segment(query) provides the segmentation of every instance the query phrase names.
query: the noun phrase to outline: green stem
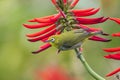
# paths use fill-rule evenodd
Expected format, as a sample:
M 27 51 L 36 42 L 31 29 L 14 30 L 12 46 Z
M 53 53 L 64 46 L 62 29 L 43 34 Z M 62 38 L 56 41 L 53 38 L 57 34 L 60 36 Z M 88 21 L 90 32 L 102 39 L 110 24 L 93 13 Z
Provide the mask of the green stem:
M 78 59 L 80 59 L 80 60 L 90 75 L 97 80 L 105 80 L 105 79 L 92 70 L 92 69 L 86 61 L 84 57 L 82 55 L 79 50 L 75 49 L 75 51 L 77 55 Z

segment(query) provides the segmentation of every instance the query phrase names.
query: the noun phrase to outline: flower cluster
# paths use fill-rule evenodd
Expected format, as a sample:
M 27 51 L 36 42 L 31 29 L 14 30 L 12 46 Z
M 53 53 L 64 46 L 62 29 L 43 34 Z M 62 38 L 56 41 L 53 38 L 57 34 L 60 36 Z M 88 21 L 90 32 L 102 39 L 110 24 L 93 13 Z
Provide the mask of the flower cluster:
M 47 27 L 47 28 L 38 32 L 30 34 L 27 34 L 28 40 L 28 41 L 33 42 L 40 41 L 45 42 L 50 36 L 54 35 L 58 35 L 64 32 L 65 31 L 70 31 L 74 29 L 83 29 L 89 32 L 102 31 L 102 29 L 96 28 L 92 28 L 87 25 L 91 25 L 105 22 L 107 20 L 111 20 L 115 21 L 118 19 L 114 18 L 112 18 L 106 17 L 108 18 L 103 17 L 93 18 L 87 18 L 85 17 L 90 16 L 96 14 L 100 9 L 101 8 L 94 9 L 96 8 L 80 9 L 73 9 L 76 4 L 77 4 L 79 0 L 51 0 L 51 1 L 55 6 L 57 10 L 57 12 L 59 13 L 48 16 L 37 18 L 35 18 L 28 21 L 31 22 L 37 22 L 37 24 L 29 25 L 31 24 L 23 24 L 26 28 L 33 29 L 43 28 Z M 103 38 L 102 38 L 98 36 L 93 36 L 88 39 L 90 40 L 99 41 L 103 42 L 107 42 L 111 40 Z M 36 51 L 32 52 L 35 53 L 33 54 L 38 53 L 52 46 L 50 45 L 52 44 L 46 43 L 44 45 L 40 46 L 40 48 Z M 102 32 L 101 35 L 109 35 L 107 34 Z
M 103 50 L 106 52 L 115 53 L 113 54 L 109 54 L 105 56 L 104 57 L 108 59 L 111 59 L 120 60 L 120 45 L 119 47 L 111 48 L 104 48 Z M 120 72 L 120 68 L 118 68 L 106 75 L 108 77 L 113 75 L 119 72 Z M 110 18 L 113 20 L 119 24 L 120 24 L 120 19 L 118 18 Z M 113 33 L 112 36 L 115 37 L 120 37 L 120 32 L 116 33 Z

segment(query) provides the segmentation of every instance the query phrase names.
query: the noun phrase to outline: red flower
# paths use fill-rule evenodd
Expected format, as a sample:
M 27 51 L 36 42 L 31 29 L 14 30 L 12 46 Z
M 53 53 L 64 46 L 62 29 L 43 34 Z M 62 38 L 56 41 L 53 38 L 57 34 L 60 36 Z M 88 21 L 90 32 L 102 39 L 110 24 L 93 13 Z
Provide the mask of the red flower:
M 115 47 L 117 48 L 107 48 L 103 49 L 104 51 L 109 52 L 115 52 L 120 51 L 120 47 Z
M 107 77 L 111 76 L 119 72 L 120 72 L 120 68 L 118 68 L 106 75 L 106 77 Z
M 45 80 L 76 80 L 74 79 L 66 73 L 66 71 L 60 68 L 56 67 L 48 67 L 42 70 L 43 71 L 37 70 L 35 77 L 37 78 L 34 80 L 42 80 L 40 79 Z
M 119 24 L 120 24 L 120 18 L 109 18 L 109 19 L 114 21 Z
M 112 36 L 116 37 L 120 37 L 120 32 L 112 34 Z
M 96 36 L 92 36 L 92 37 L 88 39 L 90 40 L 98 41 L 105 42 L 111 41 L 111 40 L 103 38 Z
M 100 9 L 101 8 L 94 9 L 96 8 L 81 9 L 77 9 L 73 10 L 74 6 L 78 3 L 79 0 L 51 0 L 52 2 L 55 6 L 58 12 L 57 14 L 52 15 L 44 17 L 39 18 L 35 18 L 28 21 L 31 22 L 37 22 L 37 24 L 29 25 L 31 24 L 23 24 L 26 28 L 33 29 L 35 29 L 47 27 L 47 28 L 38 32 L 31 34 L 27 34 L 28 40 L 31 42 L 41 41 L 43 42 L 47 40 L 50 36 L 62 33 L 64 30 L 69 31 L 73 30 L 71 29 L 76 29 L 80 28 L 90 32 L 98 31 L 102 31 L 101 29 L 95 28 L 91 28 L 85 25 L 88 25 L 102 23 L 109 19 L 114 21 L 118 23 L 120 22 L 120 20 L 117 18 L 110 18 L 106 17 L 108 18 L 103 17 L 95 18 L 82 18 L 84 17 L 93 15 L 97 13 Z M 96 36 L 92 36 L 94 37 L 89 38 L 89 40 L 99 41 L 104 42 L 106 42 L 110 41 L 110 40 Z M 44 45 L 39 48 L 40 49 L 32 53 L 37 53 L 42 51 L 52 46 L 48 43 Z M 109 35 L 107 34 L 102 32 L 101 34 L 104 35 Z
M 110 59 L 120 60 L 120 52 L 118 52 L 114 54 L 109 54 L 103 57 Z

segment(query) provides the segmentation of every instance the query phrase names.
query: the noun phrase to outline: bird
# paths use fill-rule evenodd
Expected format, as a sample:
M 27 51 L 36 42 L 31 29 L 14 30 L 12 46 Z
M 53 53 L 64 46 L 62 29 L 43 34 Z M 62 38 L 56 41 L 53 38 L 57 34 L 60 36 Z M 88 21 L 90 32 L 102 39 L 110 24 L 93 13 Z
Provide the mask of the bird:
M 77 48 L 80 48 L 84 42 L 85 41 L 90 37 L 95 35 L 100 34 L 103 32 L 101 31 L 89 32 L 89 31 L 82 29 L 76 29 L 74 30 L 62 33 L 59 35 L 54 35 L 48 38 L 49 39 L 45 41 L 50 43 L 50 44 L 58 49 L 58 53 L 61 51 L 69 50 Z

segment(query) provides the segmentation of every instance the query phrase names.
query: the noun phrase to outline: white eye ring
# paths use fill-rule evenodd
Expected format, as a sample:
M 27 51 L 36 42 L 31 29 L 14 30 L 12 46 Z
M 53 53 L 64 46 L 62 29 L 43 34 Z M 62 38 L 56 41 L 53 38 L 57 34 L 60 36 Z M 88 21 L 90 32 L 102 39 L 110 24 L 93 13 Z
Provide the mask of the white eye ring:
M 51 38 L 51 42 L 54 42 L 55 40 L 55 38 Z

